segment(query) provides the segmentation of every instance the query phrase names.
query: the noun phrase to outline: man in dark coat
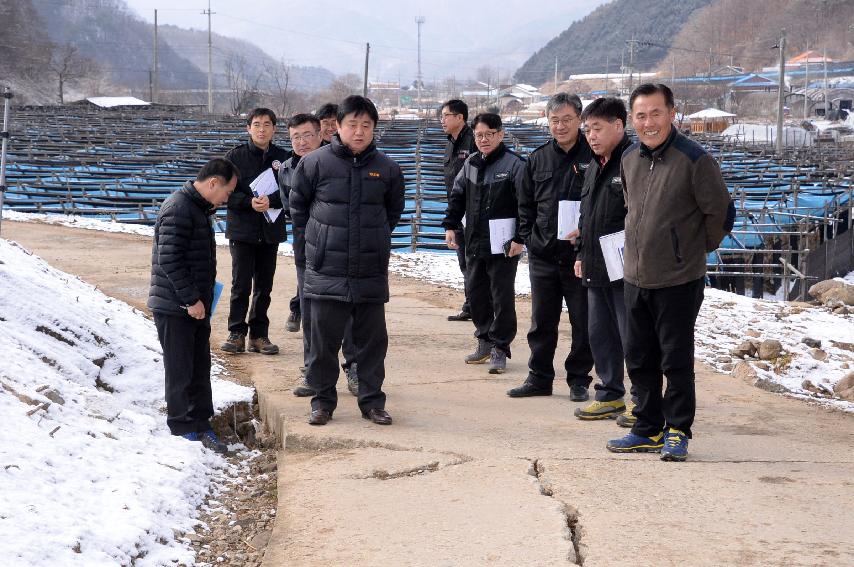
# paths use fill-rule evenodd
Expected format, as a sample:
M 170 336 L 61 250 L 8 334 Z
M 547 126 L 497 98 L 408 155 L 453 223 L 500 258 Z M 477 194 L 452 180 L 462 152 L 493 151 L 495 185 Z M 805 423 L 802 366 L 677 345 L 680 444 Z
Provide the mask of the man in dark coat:
M 278 354 L 279 348 L 270 342 L 268 311 L 275 272 L 279 244 L 286 239 L 285 214 L 279 214 L 273 221 L 270 209 L 279 210 L 283 207 L 278 190 L 270 195 L 255 196 L 250 185 L 257 177 L 270 168 L 277 182 L 280 165 L 290 157 L 290 153 L 272 143 L 276 128 L 276 116 L 270 109 L 258 108 L 250 112 L 247 118 L 247 130 L 250 140 L 230 150 L 225 157 L 234 163 L 240 171 L 240 179 L 237 188 L 228 201 L 226 232 L 232 259 L 232 282 L 228 322 L 229 336 L 220 348 L 223 352 L 234 354 L 247 350 L 269 355 Z
M 338 356 L 348 319 L 352 316 L 353 334 L 359 368 L 358 403 L 363 417 L 377 424 L 389 425 L 393 420 L 385 409 L 385 395 L 382 390 L 388 344 L 384 307 L 389 298 L 388 263 L 390 258 L 391 234 L 404 209 L 404 181 L 399 165 L 377 149 L 373 141 L 373 133 L 378 120 L 376 108 L 368 99 L 355 95 L 346 98 L 339 107 L 338 118 L 339 129 L 332 142 L 304 157 L 295 171 L 290 197 L 290 205 L 294 226 L 305 231 L 306 266 L 303 293 L 310 300 L 311 340 L 307 377 L 315 394 L 311 401 L 310 425 L 324 425 L 330 420 L 337 405 Z
M 467 124 L 468 116 L 468 106 L 461 100 L 453 99 L 444 103 L 440 111 L 440 119 L 443 130 L 447 136 L 447 141 L 443 161 L 444 180 L 448 199 L 449 200 L 455 179 L 469 155 L 477 151 L 473 131 Z M 458 262 L 464 278 L 466 271 L 465 242 L 462 225 L 455 230 L 458 245 L 457 252 Z M 467 294 L 465 301 L 459 313 L 448 316 L 448 321 L 465 321 L 471 319 L 470 304 Z
M 552 139 L 535 150 L 528 158 L 519 194 L 520 237 L 525 241 L 528 250 L 532 308 L 531 325 L 527 338 L 531 353 L 528 364 L 529 372 L 523 384 L 506 392 L 512 397 L 547 396 L 552 394 L 555 375 L 554 359 L 563 304 L 566 303 L 571 329 L 571 348 L 563 364 L 572 401 L 587 401 L 593 363 L 587 332 L 587 297 L 580 280 L 574 275 L 575 243 L 569 232 L 559 235 L 559 213 L 562 207 L 579 203 L 585 170 L 593 155 L 580 130 L 581 101 L 578 96 L 559 92 L 547 102 L 546 114 Z
M 225 452 L 225 447 L 212 431 L 209 419 L 213 416 L 210 377 L 211 360 L 209 340 L 211 328 L 210 324 L 216 272 L 216 248 L 211 216 L 217 207 L 225 203 L 234 190 L 240 174 L 234 164 L 224 159 L 215 159 L 203 166 L 194 181 L 189 181 L 164 201 L 155 224 L 152 254 L 151 284 L 147 305 L 152 312 L 162 348 L 165 372 L 165 397 L 167 405 L 167 423 L 172 434 L 203 443 L 216 451 Z

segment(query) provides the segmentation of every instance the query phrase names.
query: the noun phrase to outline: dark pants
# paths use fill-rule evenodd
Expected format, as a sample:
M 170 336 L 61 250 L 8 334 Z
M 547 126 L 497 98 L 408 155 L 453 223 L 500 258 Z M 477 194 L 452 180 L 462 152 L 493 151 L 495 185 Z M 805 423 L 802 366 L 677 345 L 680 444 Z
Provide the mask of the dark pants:
M 165 398 L 167 406 L 167 424 L 172 435 L 182 435 L 188 433 L 205 431 L 211 429 L 209 420 L 213 415 L 213 409 L 210 378 L 211 360 L 209 341 L 211 330 L 209 317 L 199 321 L 186 315 L 168 315 L 154 312 L 154 320 L 162 350 L 165 373 Z
M 276 267 L 278 244 L 259 243 L 255 244 L 231 240 L 229 244 L 232 260 L 232 280 L 228 326 L 230 332 L 250 335 L 255 338 L 268 337 L 269 323 L 267 313 L 271 300 L 271 294 Z M 248 310 L 248 323 L 246 320 Z
M 311 339 L 311 300 L 302 297 L 305 267 L 297 266 L 297 277 L 298 295 L 301 299 L 299 312 L 303 315 L 302 319 L 303 335 L 304 357 L 304 366 L 308 367 Z M 356 361 L 356 348 L 353 340 L 352 323 L 352 316 L 345 327 L 342 350 L 343 351 L 344 361 L 342 368 L 346 370 Z
M 348 321 L 352 320 L 352 329 L 359 376 L 358 404 L 363 413 L 373 408 L 384 409 L 386 397 L 382 390 L 385 373 L 384 363 L 388 347 L 388 337 L 383 303 L 353 303 L 330 300 L 310 299 L 311 341 L 307 373 L 308 384 L 316 392 L 311 401 L 311 409 L 325 409 L 332 412 L 337 406 L 337 395 L 336 386 L 339 374 L 338 358 Z
M 495 347 L 504 351 L 510 356 L 510 345 L 517 333 L 517 321 L 515 307 L 515 279 L 519 257 L 510 258 L 495 254 L 487 257 L 467 257 L 466 288 L 477 338 L 492 343 Z M 361 360 L 359 366 L 361 370 Z
M 455 239 L 458 246 L 456 251 L 460 270 L 465 279 L 466 269 L 465 244 L 465 235 L 464 230 L 455 230 Z M 465 291 L 465 300 L 461 310 L 462 312 L 470 314 L 470 304 L 467 291 Z
M 301 300 L 299 291 L 289 300 L 289 308 L 291 312 L 301 315 L 302 312 L 301 307 Z
M 694 326 L 704 295 L 704 277 L 686 284 L 658 289 L 644 289 L 625 282 L 626 326 L 626 366 L 638 400 L 634 413 L 638 420 L 632 430 L 636 435 L 655 436 L 667 426 L 681 430 L 690 438 L 696 407 L 694 361 Z M 663 375 L 667 378 L 666 391 L 662 397 Z
M 564 301 L 566 302 L 571 328 L 571 344 L 570 351 L 564 362 L 567 383 L 571 386 L 580 385 L 587 388 L 592 380 L 590 373 L 593 366 L 593 359 L 588 338 L 587 323 L 587 295 L 580 279 L 575 277 L 572 264 L 562 265 L 545 260 L 534 255 L 529 255 L 529 271 L 531 283 L 532 323 L 527 338 L 531 353 L 529 361 L 529 374 L 528 381 L 542 387 L 551 388 L 555 375 L 553 360 L 558 341 L 558 330 Z
M 596 392 L 595 399 L 599 401 L 614 401 L 625 397 L 624 374 L 624 350 L 623 345 L 626 334 L 626 316 L 623 285 L 608 287 L 587 287 L 588 301 L 588 320 L 589 338 L 597 375 L 601 382 L 594 385 Z

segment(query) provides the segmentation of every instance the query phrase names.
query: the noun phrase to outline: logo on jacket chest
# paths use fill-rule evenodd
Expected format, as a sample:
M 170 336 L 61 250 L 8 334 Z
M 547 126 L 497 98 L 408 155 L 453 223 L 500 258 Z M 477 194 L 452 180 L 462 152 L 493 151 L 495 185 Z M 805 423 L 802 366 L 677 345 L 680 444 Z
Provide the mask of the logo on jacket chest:
M 622 187 L 623 184 L 622 179 L 620 176 L 616 176 L 612 178 L 611 183 L 612 185 Z
M 466 150 L 462 150 L 458 152 L 457 157 L 458 160 L 464 160 L 469 156 L 470 152 Z
M 281 162 L 278 160 L 274 160 L 271 165 L 272 169 L 275 171 L 279 171 L 279 170 L 281 166 Z
M 503 180 L 508 178 L 510 174 L 509 170 L 508 172 L 499 172 L 495 174 L 495 179 L 498 180 Z
M 369 177 L 374 179 L 378 179 L 381 178 L 381 174 L 378 172 L 373 171 L 369 171 L 368 174 Z

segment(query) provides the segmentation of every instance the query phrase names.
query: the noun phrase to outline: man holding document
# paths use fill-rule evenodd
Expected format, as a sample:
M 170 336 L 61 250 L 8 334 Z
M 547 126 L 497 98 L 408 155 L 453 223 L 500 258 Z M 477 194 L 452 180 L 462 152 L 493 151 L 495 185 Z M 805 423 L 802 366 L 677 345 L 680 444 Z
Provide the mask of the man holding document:
M 519 235 L 517 191 L 524 171 L 524 161 L 503 144 L 504 133 L 500 116 L 490 113 L 483 113 L 475 117 L 472 127 L 478 152 L 468 157 L 455 179 L 449 198 L 448 208 L 442 224 L 446 231 L 446 243 L 450 249 L 458 249 L 455 233 L 465 215 L 466 222 L 464 232 L 466 255 L 465 285 L 478 341 L 475 351 L 465 358 L 467 364 L 481 364 L 489 360 L 489 372 L 493 374 L 504 373 L 507 359 L 510 355 L 510 344 L 515 337 L 517 325 L 515 306 L 515 279 L 519 256 L 523 250 L 523 241 Z
M 617 418 L 620 425 L 630 425 L 631 407 L 625 404 L 623 340 L 625 336 L 625 308 L 623 296 L 622 263 L 619 252 L 624 231 L 626 213 L 622 180 L 620 176 L 620 155 L 631 143 L 625 132 L 627 113 L 624 102 L 615 98 L 600 98 L 589 104 L 582 114 L 586 138 L 595 156 L 587 170 L 581 195 L 580 248 L 574 269 L 587 291 L 589 337 L 597 375 L 600 381 L 595 386 L 595 400 L 586 407 L 576 409 L 575 416 L 583 420 L 596 420 Z
M 576 254 L 574 237 L 577 227 L 581 190 L 585 171 L 592 157 L 591 151 L 580 131 L 581 100 L 575 95 L 559 92 L 547 102 L 546 113 L 552 139 L 532 152 L 527 162 L 519 194 L 520 236 L 528 247 L 531 286 L 532 320 L 527 339 L 531 351 L 528 376 L 523 384 L 506 392 L 511 397 L 546 396 L 552 394 L 555 371 L 553 362 L 558 340 L 558 331 L 564 300 L 567 306 L 571 329 L 571 349 L 564 362 L 571 401 L 587 401 L 593 361 L 587 334 L 587 300 L 585 292 L 573 270 Z
M 276 117 L 272 110 L 257 107 L 247 116 L 247 130 L 250 140 L 230 150 L 225 156 L 239 168 L 240 178 L 236 189 L 228 200 L 226 234 L 232 259 L 232 282 L 228 323 L 229 337 L 220 347 L 223 352 L 234 354 L 247 350 L 269 355 L 278 354 L 279 348 L 268 339 L 269 321 L 267 315 L 276 267 L 276 261 L 279 243 L 286 239 L 285 215 L 281 214 L 283 206 L 278 187 L 278 172 L 284 161 L 290 157 L 290 153 L 272 143 L 276 128 Z

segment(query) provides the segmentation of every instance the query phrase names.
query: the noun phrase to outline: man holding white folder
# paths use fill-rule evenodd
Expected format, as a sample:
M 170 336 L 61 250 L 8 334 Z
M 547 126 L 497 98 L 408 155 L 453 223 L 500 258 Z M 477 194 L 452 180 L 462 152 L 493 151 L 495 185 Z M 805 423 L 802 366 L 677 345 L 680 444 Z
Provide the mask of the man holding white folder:
M 577 228 L 578 216 L 584 172 L 593 157 L 590 147 L 580 133 L 582 104 L 577 95 L 559 92 L 548 100 L 546 114 L 552 139 L 532 152 L 527 161 L 519 195 L 520 236 L 527 244 L 531 285 L 532 319 L 527 338 L 531 353 L 528 364 L 529 371 L 524 383 L 506 392 L 511 397 L 547 396 L 552 394 L 555 375 L 554 361 L 563 303 L 566 302 L 571 328 L 571 347 L 564 363 L 571 401 L 582 402 L 587 400 L 593 362 L 587 331 L 587 294 L 573 270 L 576 257 L 575 242 L 570 236 Z
M 517 191 L 524 169 L 523 160 L 503 144 L 504 133 L 501 118 L 496 114 L 484 113 L 474 117 L 472 127 L 478 152 L 469 156 L 455 179 L 443 225 L 446 231 L 446 243 L 450 249 L 457 249 L 455 231 L 465 215 L 466 222 L 464 232 L 466 255 L 466 289 L 478 341 L 475 351 L 465 358 L 467 364 L 482 364 L 489 360 L 489 373 L 500 374 L 506 370 L 506 358 L 510 357 L 510 345 L 516 334 L 517 324 L 515 305 L 515 278 L 519 257 L 523 249 L 523 242 L 518 233 L 518 212 Z

